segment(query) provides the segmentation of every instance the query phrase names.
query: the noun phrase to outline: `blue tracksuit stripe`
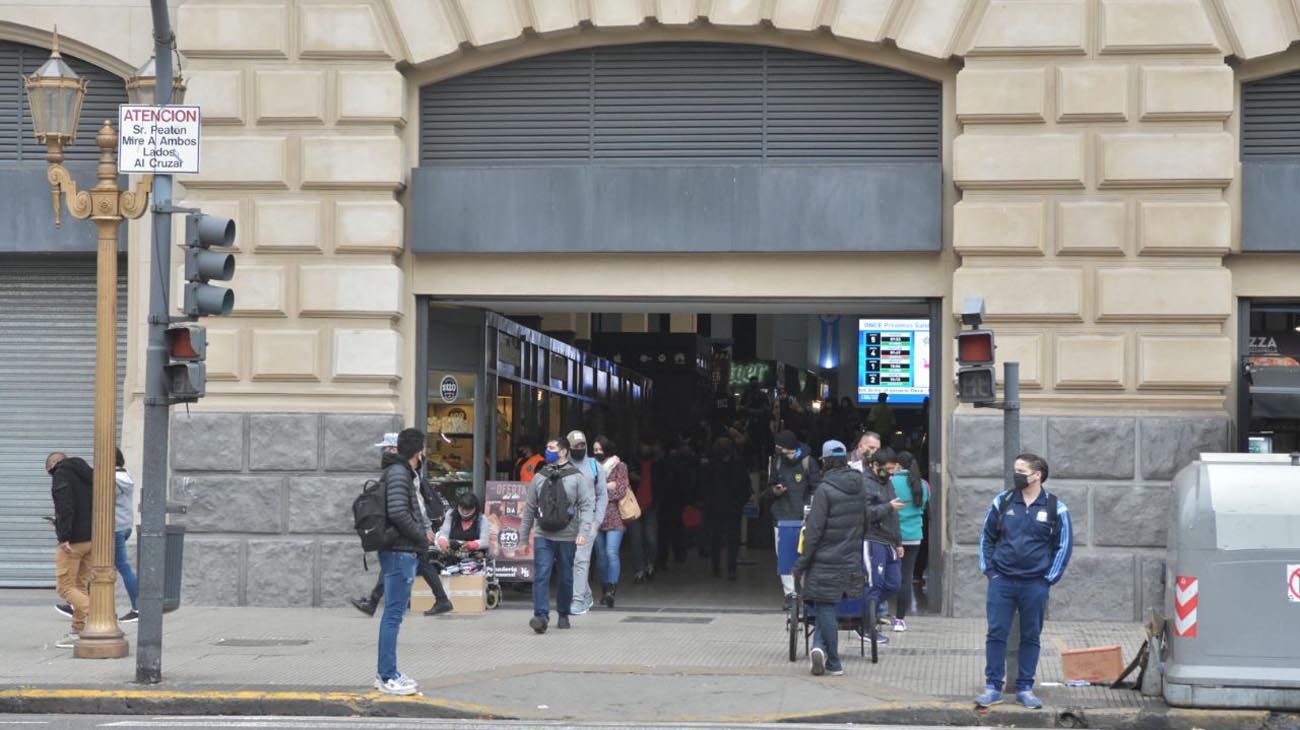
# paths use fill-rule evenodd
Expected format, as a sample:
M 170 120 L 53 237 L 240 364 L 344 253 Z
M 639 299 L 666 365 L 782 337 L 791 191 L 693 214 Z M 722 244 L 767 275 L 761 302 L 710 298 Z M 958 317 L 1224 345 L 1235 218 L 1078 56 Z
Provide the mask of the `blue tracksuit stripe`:
M 1068 564 L 1072 551 L 1072 524 L 1068 510 L 1064 502 L 1058 501 L 1058 517 L 1060 521 L 1061 528 L 1058 545 L 1052 566 L 1046 577 L 1049 583 L 1054 584 L 1061 578 Z

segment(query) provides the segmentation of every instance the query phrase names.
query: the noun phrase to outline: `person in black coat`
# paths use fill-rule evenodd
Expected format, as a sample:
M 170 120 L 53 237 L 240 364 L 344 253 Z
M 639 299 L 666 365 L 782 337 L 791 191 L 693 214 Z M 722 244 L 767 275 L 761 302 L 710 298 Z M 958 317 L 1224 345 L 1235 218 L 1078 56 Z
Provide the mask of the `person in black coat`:
M 721 577 L 721 564 L 722 552 L 725 546 L 728 581 L 736 579 L 741 524 L 744 506 L 751 497 L 750 476 L 743 459 L 738 453 L 731 438 L 722 437 L 715 440 L 712 457 L 707 466 L 705 501 L 706 516 L 710 524 L 712 573 L 715 578 Z
M 90 608 L 89 584 L 91 577 L 91 557 L 93 509 L 93 470 L 83 459 L 56 452 L 47 457 L 45 467 L 52 479 L 51 492 L 55 513 L 54 524 L 58 542 L 55 565 L 57 593 L 72 607 L 71 632 L 55 644 L 61 648 L 71 648 L 80 635 Z
M 842 442 L 830 440 L 823 447 L 823 476 L 811 503 L 811 509 L 805 521 L 803 550 L 793 570 L 802 580 L 801 598 L 812 602 L 815 625 L 814 646 L 810 653 L 811 670 L 814 675 L 843 673 L 838 650 L 838 603 L 843 597 L 862 595 L 865 577 L 861 548 L 863 536 L 866 496 L 863 476 L 847 466 L 847 450 Z
M 388 524 L 393 536 L 385 549 L 378 551 L 384 575 L 386 599 L 379 632 L 378 653 L 378 670 L 374 688 L 386 694 L 409 695 L 418 691 L 415 682 L 397 670 L 397 642 L 399 629 L 409 601 L 413 581 L 420 564 L 420 556 L 427 553 L 433 538 L 417 485 L 417 472 L 426 454 L 426 436 L 416 429 L 407 428 L 397 435 L 397 461 L 385 466 L 381 479 L 385 494 Z

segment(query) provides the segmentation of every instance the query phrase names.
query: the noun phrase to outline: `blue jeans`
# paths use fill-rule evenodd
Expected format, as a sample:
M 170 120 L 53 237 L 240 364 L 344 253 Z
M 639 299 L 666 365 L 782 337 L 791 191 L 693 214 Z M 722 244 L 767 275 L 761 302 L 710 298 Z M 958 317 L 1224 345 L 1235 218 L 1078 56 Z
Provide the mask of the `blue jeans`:
M 122 580 L 129 597 L 132 610 L 137 609 L 138 589 L 137 576 L 133 569 L 130 561 L 126 543 L 133 531 L 129 529 L 115 531 L 115 567 Z
M 573 600 L 574 581 L 573 570 L 576 546 L 574 541 L 557 541 L 542 537 L 534 537 L 534 581 L 533 585 L 534 615 L 549 620 L 550 583 L 553 571 L 558 579 L 557 602 L 557 612 L 562 616 L 569 615 Z
M 986 677 L 987 685 L 1002 691 L 1004 684 L 1007 642 L 1014 614 L 1018 612 L 1020 617 L 1020 642 L 1018 658 L 1018 675 L 1015 686 L 1017 692 L 1033 688 L 1040 651 L 1040 638 L 1051 588 L 1045 579 L 1014 579 L 994 574 L 989 580 L 987 598 Z
M 826 670 L 831 671 L 838 671 L 843 669 L 838 651 L 838 602 L 813 602 L 813 614 L 815 622 L 814 639 L 813 646 L 822 648 L 826 653 Z
M 398 676 L 397 661 L 397 643 L 400 627 L 407 609 L 418 564 L 416 553 L 393 551 L 380 551 L 379 557 L 384 579 L 385 604 L 379 630 L 378 657 L 378 675 L 384 681 Z
M 604 584 L 617 585 L 620 579 L 621 571 L 620 550 L 624 535 L 624 530 L 598 531 L 595 546 L 596 554 L 601 570 L 600 574 Z

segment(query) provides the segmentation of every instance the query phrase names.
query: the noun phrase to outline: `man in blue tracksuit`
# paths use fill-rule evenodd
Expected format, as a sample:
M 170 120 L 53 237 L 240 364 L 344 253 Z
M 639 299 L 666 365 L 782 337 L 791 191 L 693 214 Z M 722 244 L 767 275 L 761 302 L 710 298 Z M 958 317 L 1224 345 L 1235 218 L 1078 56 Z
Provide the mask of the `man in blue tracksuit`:
M 980 567 L 988 579 L 986 658 L 986 690 L 975 700 L 979 707 L 988 707 L 1002 702 L 1008 636 L 1015 613 L 1020 615 L 1019 664 L 1015 687 L 1017 702 L 1032 710 L 1042 708 L 1042 702 L 1032 692 L 1040 649 L 1040 638 L 1051 586 L 1061 580 L 1070 559 L 1072 547 L 1072 525 L 1066 504 L 1044 488 L 1050 470 L 1042 457 L 1026 453 L 1015 459 L 1014 488 L 996 496 L 985 518 L 981 540 Z

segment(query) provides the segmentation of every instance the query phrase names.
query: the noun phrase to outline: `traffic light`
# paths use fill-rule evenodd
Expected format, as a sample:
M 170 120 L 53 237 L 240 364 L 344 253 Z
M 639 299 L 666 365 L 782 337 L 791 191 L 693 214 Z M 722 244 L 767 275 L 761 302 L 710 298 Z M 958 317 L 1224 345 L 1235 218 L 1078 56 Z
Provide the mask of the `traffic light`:
M 165 334 L 168 362 L 164 369 L 167 392 L 172 403 L 193 402 L 204 396 L 206 388 L 206 366 L 204 362 L 207 344 L 205 327 L 177 326 L 168 329 Z
M 212 246 L 228 247 L 234 244 L 236 226 L 232 220 L 195 211 L 186 215 L 186 241 L 184 311 L 190 317 L 231 314 L 234 304 L 234 294 L 232 290 L 207 284 L 209 280 L 228 281 L 234 276 L 235 262 L 233 254 L 211 251 Z
M 974 403 L 987 403 L 995 401 L 997 396 L 996 381 L 994 332 L 977 328 L 959 332 L 957 336 L 957 351 L 958 369 L 957 373 L 958 399 L 963 402 Z

